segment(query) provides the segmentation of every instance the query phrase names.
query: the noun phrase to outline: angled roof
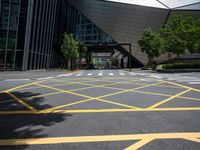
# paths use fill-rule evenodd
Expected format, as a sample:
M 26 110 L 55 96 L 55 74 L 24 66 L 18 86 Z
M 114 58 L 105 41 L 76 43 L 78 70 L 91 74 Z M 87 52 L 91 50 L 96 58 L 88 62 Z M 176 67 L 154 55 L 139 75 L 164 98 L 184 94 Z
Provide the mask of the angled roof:
M 174 8 L 186 6 L 193 4 L 200 3 L 200 0 L 157 0 L 160 2 L 164 4 L 170 8 L 173 9 Z
M 200 0 L 104 0 L 107 1 L 121 3 L 137 5 L 145 6 L 149 7 L 153 7 L 165 9 L 175 9 L 184 7 L 186 10 L 187 8 L 191 10 L 195 9 L 196 10 L 200 10 L 199 6 Z
M 153 7 L 166 9 L 168 8 L 161 3 L 156 0 L 105 0 L 108 1 L 115 2 L 129 4 L 140 5 L 142 6 Z

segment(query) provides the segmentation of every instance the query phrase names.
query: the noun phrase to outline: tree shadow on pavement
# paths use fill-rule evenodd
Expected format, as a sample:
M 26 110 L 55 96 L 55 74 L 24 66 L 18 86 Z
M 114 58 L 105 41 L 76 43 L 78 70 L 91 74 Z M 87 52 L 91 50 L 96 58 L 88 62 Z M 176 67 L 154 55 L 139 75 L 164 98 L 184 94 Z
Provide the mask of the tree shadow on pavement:
M 13 114 L 15 115 L 7 114 L 0 114 L 0 140 L 7 139 L 16 139 L 37 138 L 41 138 L 48 137 L 48 133 L 44 133 L 45 128 L 50 128 L 56 124 L 61 122 L 65 120 L 69 117 L 73 115 L 69 114 Z M 11 94 L 13 94 L 23 100 L 28 104 L 37 109 L 47 109 L 53 107 L 50 105 L 46 103 L 48 102 L 43 102 L 48 100 L 43 98 L 45 97 L 39 97 L 31 99 L 26 100 L 27 95 L 28 96 L 32 96 L 41 95 L 40 93 L 22 92 L 15 92 Z M 27 110 L 27 108 L 15 101 L 11 101 L 6 103 L 0 103 L 0 111 L 14 111 L 18 110 L 21 111 Z M 22 150 L 28 148 L 29 145 L 25 145 L 21 146 L 0 146 L 0 149 L 8 150 L 13 149 Z M 4 95 L 0 94 L 0 97 L 7 97 L 8 99 L 8 96 L 4 94 Z M 13 104 L 14 102 L 14 108 L 13 106 L 12 102 Z M 0 100 L 0 102 L 2 102 L 2 100 Z M 4 101 L 6 101 L 5 98 Z

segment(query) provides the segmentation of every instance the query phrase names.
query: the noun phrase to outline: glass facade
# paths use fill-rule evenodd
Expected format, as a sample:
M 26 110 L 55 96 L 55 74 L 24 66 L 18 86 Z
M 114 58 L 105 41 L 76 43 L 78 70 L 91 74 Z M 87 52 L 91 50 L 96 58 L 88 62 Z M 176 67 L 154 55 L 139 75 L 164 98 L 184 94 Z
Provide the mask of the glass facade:
M 26 20 L 26 12 L 22 12 L 27 10 L 27 3 L 25 3 L 21 5 L 21 1 L 19 0 L 1 0 L 1 6 L 0 10 L 1 14 L 0 19 L 0 70 L 17 70 L 22 68 L 22 61 L 18 61 L 16 64 L 16 60 L 19 60 L 19 57 L 23 57 L 23 50 L 19 47 L 21 39 L 21 38 L 25 32 L 26 31 L 21 31 L 19 35 L 18 34 L 19 29 L 23 29 L 25 25 L 26 27 L 26 21 L 23 27 L 22 26 L 20 28 L 19 24 L 19 20 L 20 22 L 24 17 Z M 18 17 L 21 15 L 24 14 L 23 18 Z
M 56 15 L 59 8 L 58 4 L 62 1 L 54 0 L 0 0 L 0 70 L 4 71 L 7 70 L 22 70 L 41 69 L 53 67 L 56 67 L 56 63 L 59 57 L 53 50 L 53 41 Z
M 77 39 L 85 43 L 113 43 L 113 41 L 111 37 L 109 36 L 93 23 L 87 18 L 81 14 L 79 13 L 77 17 L 77 22 L 75 30 L 75 35 L 76 39 Z

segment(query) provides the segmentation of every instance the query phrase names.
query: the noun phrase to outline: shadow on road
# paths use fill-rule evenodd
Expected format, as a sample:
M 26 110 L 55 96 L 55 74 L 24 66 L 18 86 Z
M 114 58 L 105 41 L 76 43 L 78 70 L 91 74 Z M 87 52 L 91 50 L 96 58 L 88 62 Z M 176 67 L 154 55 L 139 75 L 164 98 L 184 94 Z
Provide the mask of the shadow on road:
M 49 128 L 57 123 L 59 123 L 63 121 L 69 117 L 73 115 L 69 114 L 27 114 L 13 115 L 8 114 L 4 115 L 0 115 L 0 140 L 5 139 L 20 139 L 31 138 L 48 137 L 48 134 L 47 134 L 43 132 L 45 128 Z M 44 97 L 40 97 L 31 99 L 24 101 L 36 109 L 47 109 L 53 106 L 46 104 L 41 104 L 45 101 Z M 18 109 L 23 111 L 25 109 L 27 110 L 24 106 L 16 104 L 15 100 L 7 103 L 0 103 L 0 111 L 12 111 Z M 12 94 L 16 95 L 18 97 L 23 100 L 28 96 L 32 96 L 41 95 L 40 93 L 35 93 L 27 92 L 23 93 L 19 92 L 13 92 Z M 28 145 L 25 145 L 21 146 L 0 146 L 0 149 L 8 150 L 13 149 L 21 149 L 19 150 L 25 149 L 29 146 Z M 8 95 L 2 94 L 1 93 L 0 97 L 6 98 L 10 97 Z M 2 100 L 0 100 L 0 102 L 2 102 Z

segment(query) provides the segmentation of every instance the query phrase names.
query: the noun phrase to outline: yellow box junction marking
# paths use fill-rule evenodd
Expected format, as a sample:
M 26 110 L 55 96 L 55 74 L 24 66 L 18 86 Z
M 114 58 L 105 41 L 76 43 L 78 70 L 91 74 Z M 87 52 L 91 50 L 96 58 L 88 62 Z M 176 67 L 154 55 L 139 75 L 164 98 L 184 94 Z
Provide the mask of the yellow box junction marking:
M 17 139 L 4 139 L 0 140 L 0 146 L 10 146 L 29 145 L 39 145 L 55 144 L 61 144 L 66 143 L 64 144 L 71 143 L 83 143 L 102 142 L 107 142 L 126 141 L 132 141 L 139 140 L 139 142 L 137 142 L 134 144 L 126 148 L 126 150 L 135 150 L 144 146 L 148 143 L 154 140 L 177 139 L 184 139 L 189 140 L 195 142 L 200 142 L 199 140 L 200 136 L 200 132 L 191 132 L 187 133 L 161 133 L 141 134 L 137 134 L 117 135 L 109 135 L 91 136 L 87 136 L 59 137 L 51 137 L 37 138 Z
M 157 83 L 151 84 L 143 86 L 142 86 L 135 88 L 127 90 L 125 90 L 109 94 L 97 97 L 93 97 L 81 94 L 79 94 L 74 92 L 66 91 L 68 90 L 63 90 L 55 88 L 48 86 L 46 86 L 39 84 L 36 85 L 45 87 L 59 91 L 62 91 L 70 94 L 77 95 L 82 97 L 89 98 L 86 100 L 97 100 L 103 102 L 110 103 L 112 104 L 121 106 L 130 108 L 135 109 L 143 109 L 138 107 L 137 107 L 123 104 L 115 102 L 112 102 L 107 100 L 101 99 L 109 96 L 111 96 L 124 93 L 131 91 L 140 89 L 146 87 L 152 86 L 160 84 L 164 83 L 163 82 L 159 82 Z M 47 111 L 56 109 L 65 107 L 69 105 L 70 104 L 65 104 L 67 105 L 63 105 L 56 107 L 48 109 Z M 81 101 L 84 102 L 85 102 L 85 100 Z
M 47 85 L 39 84 L 46 81 L 48 81 L 48 79 L 36 82 L 34 82 L 19 86 L 3 91 L 3 93 L 7 93 L 8 94 L 20 103 L 32 111 L 33 112 L 25 111 L 0 111 L 0 114 L 31 114 L 34 112 L 35 114 L 44 113 L 89 113 L 94 112 L 92 113 L 99 112 L 123 112 L 144 111 L 183 111 L 200 110 L 200 107 L 186 107 L 180 108 L 182 107 L 176 108 L 155 108 L 160 105 L 165 103 L 175 98 L 180 98 L 196 100 L 200 100 L 200 99 L 182 96 L 180 96 L 190 91 L 195 91 L 200 92 L 200 90 L 183 85 L 171 82 L 160 80 L 156 80 L 160 82 L 153 84 L 146 84 L 143 86 L 131 89 L 123 89 L 119 88 L 107 87 L 107 86 L 111 85 L 127 83 L 136 84 L 138 83 L 131 83 L 137 81 L 138 80 L 130 80 L 130 82 L 126 81 L 113 83 L 113 81 L 108 81 L 108 82 L 112 82 L 110 84 L 96 85 L 85 83 L 86 82 L 103 81 L 101 80 L 92 79 L 88 78 L 89 81 L 81 82 L 68 82 L 57 80 L 57 82 L 64 82 L 66 83 L 61 85 L 64 85 L 76 83 L 74 84 L 86 85 L 90 87 L 88 87 L 80 88 L 72 90 L 63 90 L 56 88 L 50 86 L 56 86 L 54 85 Z M 57 92 L 39 95 L 35 96 L 27 97 L 25 98 L 31 98 L 45 96 L 63 93 L 67 93 L 87 98 L 87 99 L 76 102 L 63 105 L 51 108 L 46 110 L 38 111 L 28 104 L 14 95 L 10 93 L 12 91 L 30 86 L 31 85 L 36 85 L 39 87 L 47 88 L 56 90 Z M 157 95 L 170 97 L 157 103 L 147 108 L 141 108 L 124 104 L 110 101 L 102 99 L 103 98 L 123 93 L 127 93 L 125 92 L 135 92 L 147 94 Z M 130 109 L 109 109 L 89 110 L 57 110 L 57 109 L 82 103 L 90 101 L 92 101 L 95 100 L 99 101 L 129 108 Z M 177 86 L 186 90 L 175 95 L 164 94 L 149 92 L 140 91 L 138 90 L 147 87 L 156 85 L 158 86 L 162 86 L 162 83 L 166 83 Z M 112 89 L 121 90 L 121 91 L 97 97 L 88 96 L 83 94 L 79 94 L 74 91 L 85 89 L 97 88 L 96 87 L 108 88 Z M 77 79 L 72 79 L 72 81 L 78 79 L 76 78 Z M 102 80 L 106 82 L 107 82 L 106 80 Z M 8 102 L 10 101 L 9 99 Z
M 192 90 L 193 89 L 188 89 L 175 95 L 168 98 L 153 105 L 149 107 L 148 106 L 148 110 L 150 108 L 155 108 L 169 101 L 174 99 L 175 98 L 184 94 Z

